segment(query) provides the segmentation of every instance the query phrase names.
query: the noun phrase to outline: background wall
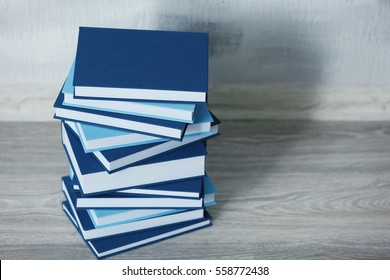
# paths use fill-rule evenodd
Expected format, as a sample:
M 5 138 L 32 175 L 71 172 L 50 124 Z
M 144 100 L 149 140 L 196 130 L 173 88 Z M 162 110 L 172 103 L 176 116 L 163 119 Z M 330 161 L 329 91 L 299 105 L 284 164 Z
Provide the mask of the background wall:
M 244 95 L 254 100 L 254 104 L 243 117 L 260 118 L 297 118 L 367 120 L 388 120 L 390 72 L 390 0 L 269 0 L 215 1 L 180 1 L 176 0 L 156 1 L 56 1 L 0 0 L 0 72 L 1 96 L 11 108 L 3 108 L 0 119 L 26 119 L 23 114 L 41 111 L 34 104 L 47 104 L 42 111 L 46 109 L 66 76 L 77 46 L 78 29 L 79 25 L 131 28 L 201 31 L 210 32 L 210 101 L 216 104 L 215 110 L 221 110 L 237 97 L 238 103 Z M 11 97 L 14 91 L 34 91 L 28 105 L 19 102 L 26 97 Z M 19 106 L 18 112 L 12 111 L 15 106 Z M 42 119 L 50 119 L 46 112 Z M 285 100 L 281 106 L 279 100 Z M 37 114 L 34 119 L 41 119 Z

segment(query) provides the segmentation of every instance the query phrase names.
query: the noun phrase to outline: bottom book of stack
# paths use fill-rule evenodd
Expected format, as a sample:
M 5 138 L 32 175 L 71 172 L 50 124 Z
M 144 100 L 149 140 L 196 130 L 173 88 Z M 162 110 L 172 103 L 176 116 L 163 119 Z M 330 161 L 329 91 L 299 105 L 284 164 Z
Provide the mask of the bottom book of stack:
M 215 204 L 215 194 L 217 190 L 207 174 L 200 178 L 191 178 L 182 181 L 142 187 L 142 189 L 134 189 L 124 190 L 102 195 L 84 196 L 80 190 L 77 178 L 71 170 L 71 176 L 62 177 L 62 189 L 66 198 L 62 206 L 64 211 L 97 258 L 104 258 L 118 253 L 163 240 L 206 227 L 211 225 L 211 217 L 204 208 Z M 126 208 L 117 207 L 123 204 Z M 183 186 L 181 191 L 179 186 Z

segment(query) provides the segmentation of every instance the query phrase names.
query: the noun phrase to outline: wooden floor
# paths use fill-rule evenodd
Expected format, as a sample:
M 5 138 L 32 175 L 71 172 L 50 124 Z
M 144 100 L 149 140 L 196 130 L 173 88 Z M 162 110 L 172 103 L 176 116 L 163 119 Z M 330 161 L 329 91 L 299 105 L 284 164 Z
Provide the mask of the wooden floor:
M 209 155 L 207 161 L 207 170 L 219 189 L 217 198 L 218 204 L 210 209 L 215 221 L 212 227 L 121 254 L 114 257 L 120 259 L 390 259 L 390 125 L 385 122 L 319 122 L 297 121 L 224 121 L 221 128 L 222 136 L 209 143 Z M 64 198 L 60 190 L 60 177 L 68 173 L 67 162 L 60 141 L 59 122 L 0 122 L 0 259 L 95 259 L 61 209 L 60 203 Z

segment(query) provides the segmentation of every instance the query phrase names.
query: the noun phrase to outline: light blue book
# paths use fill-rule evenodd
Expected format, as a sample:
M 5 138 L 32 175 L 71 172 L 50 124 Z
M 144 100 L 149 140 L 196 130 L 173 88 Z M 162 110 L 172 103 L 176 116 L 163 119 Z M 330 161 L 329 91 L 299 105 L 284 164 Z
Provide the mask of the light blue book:
M 88 212 L 84 209 L 76 209 L 75 193 L 71 191 L 71 184 L 64 184 L 63 180 L 62 189 L 68 202 L 72 212 L 75 214 L 75 219 L 80 226 L 80 232 L 85 240 L 97 239 L 120 234 L 140 231 L 170 225 L 204 218 L 204 209 L 186 210 L 178 213 L 150 218 L 145 220 L 140 220 L 129 223 L 122 223 L 109 226 L 95 226 L 89 217 Z
M 88 153 L 90 152 L 99 151 L 117 148 L 133 146 L 147 144 L 165 142 L 169 141 L 169 139 L 148 135 L 141 134 L 107 127 L 69 121 L 64 122 L 78 135 L 83 147 L 84 151 Z
M 70 70 L 62 91 L 64 94 L 64 105 L 75 107 L 126 114 L 162 119 L 170 120 L 189 123 L 193 123 L 196 109 L 196 104 L 192 103 L 158 102 L 146 102 L 122 100 L 114 100 L 75 98 L 74 95 L 74 88 L 73 84 L 75 61 L 74 61 Z
M 211 131 L 209 132 L 183 137 L 183 141 L 176 141 L 172 140 L 167 142 L 146 144 L 107 150 L 103 151 L 93 151 L 92 153 L 96 158 L 105 168 L 109 173 L 114 172 L 149 159 L 173 152 L 176 150 L 198 142 L 203 142 L 219 135 L 217 126 L 212 126 Z
M 147 230 L 139 231 L 131 233 L 118 235 L 111 237 L 95 240 L 85 241 L 97 258 L 102 258 L 128 250 L 134 249 L 145 245 L 150 244 L 196 230 L 207 227 L 211 225 L 211 217 L 206 211 L 204 219 L 194 220 L 168 225 Z M 63 204 L 63 209 L 79 233 L 83 236 L 82 228 L 85 224 L 85 221 L 77 217 L 78 213 L 74 213 L 69 203 L 66 200 Z
M 132 210 L 126 209 L 127 210 L 119 209 L 87 209 L 89 215 L 92 221 L 96 227 L 102 227 L 109 226 L 138 221 L 171 214 L 186 211 L 186 209 L 136 209 Z
M 206 174 L 203 179 L 204 181 L 204 207 L 211 206 L 216 204 L 215 197 L 215 195 L 217 192 L 218 191 L 214 184 L 208 175 Z
M 69 176 L 72 181 L 74 177 L 74 172 L 72 167 L 69 163 Z
M 93 152 L 140 145 L 155 143 L 160 143 L 169 141 L 169 139 L 148 135 L 136 133 L 125 130 L 118 129 L 102 126 L 76 122 L 65 121 L 79 137 L 85 152 Z M 206 105 L 202 103 L 198 108 L 193 124 L 188 125 L 183 137 L 183 141 L 193 136 L 207 137 L 218 132 L 218 125 L 219 121 L 213 119 Z

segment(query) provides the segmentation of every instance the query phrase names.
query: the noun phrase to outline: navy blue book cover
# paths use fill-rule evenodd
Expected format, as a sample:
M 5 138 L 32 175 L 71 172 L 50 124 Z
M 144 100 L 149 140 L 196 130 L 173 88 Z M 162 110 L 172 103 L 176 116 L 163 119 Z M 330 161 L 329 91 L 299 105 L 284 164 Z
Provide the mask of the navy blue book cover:
M 64 124 L 66 132 L 74 154 L 82 174 L 87 174 L 101 172 L 103 171 L 106 172 L 105 168 L 96 160 L 94 156 L 89 153 L 85 153 L 83 149 L 82 145 L 78 138 L 68 126 Z M 203 143 L 197 143 L 185 147 L 175 151 L 143 162 L 142 164 L 149 164 L 179 159 L 199 156 L 208 154 L 206 150 Z M 136 166 L 136 164 L 130 166 Z
M 115 192 L 109 192 L 111 193 L 98 194 L 87 197 L 92 199 L 101 198 L 111 198 L 115 199 L 115 198 L 119 199 L 124 198 L 150 198 L 155 199 L 174 198 L 184 200 L 182 199 L 195 200 L 199 200 L 199 197 L 179 197 L 181 198 L 170 196 L 155 195 L 141 194 L 134 194 Z M 77 199 L 83 198 L 82 193 L 79 191 L 73 189 L 73 183 L 69 176 L 65 176 L 61 178 L 65 184 L 69 194 L 73 195 Z M 182 208 L 184 207 L 170 206 L 168 207 L 156 207 L 159 208 Z M 147 208 L 157 208 L 153 206 L 142 207 L 137 207 L 138 209 Z M 85 207 L 77 206 L 76 202 L 76 208 L 89 208 Z M 130 206 L 128 207 L 121 207 L 124 208 L 135 208 Z M 97 208 L 106 208 L 104 207 L 96 207 Z M 193 207 L 185 207 L 188 208 L 195 208 Z M 201 187 L 203 182 L 201 180 Z M 113 208 L 111 207 L 105 207 L 108 208 Z
M 168 192 L 166 193 L 172 192 L 176 192 L 183 193 L 183 196 L 177 195 L 174 197 L 189 197 L 185 194 L 189 192 L 194 193 L 200 194 L 196 196 L 190 196 L 193 197 L 199 197 L 203 193 L 202 190 L 204 182 L 204 176 L 202 177 L 198 177 L 171 182 L 164 182 L 157 184 L 143 186 L 139 189 L 152 192 L 155 191 Z M 72 185 L 80 185 L 80 184 L 75 173 L 72 179 Z M 124 197 L 130 194 L 124 192 L 113 192 Z M 81 190 L 73 190 L 80 193 L 81 197 L 84 196 Z M 152 196 L 164 196 L 169 197 L 169 195 L 158 194 L 160 195 L 149 195 Z M 86 197 L 92 197 L 91 196 Z
M 135 30 L 104 28 L 80 27 L 78 41 L 74 79 L 74 86 L 146 89 L 200 92 L 208 92 L 208 33 Z

